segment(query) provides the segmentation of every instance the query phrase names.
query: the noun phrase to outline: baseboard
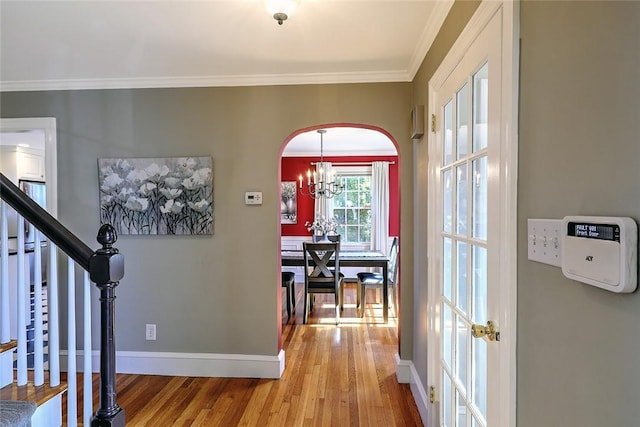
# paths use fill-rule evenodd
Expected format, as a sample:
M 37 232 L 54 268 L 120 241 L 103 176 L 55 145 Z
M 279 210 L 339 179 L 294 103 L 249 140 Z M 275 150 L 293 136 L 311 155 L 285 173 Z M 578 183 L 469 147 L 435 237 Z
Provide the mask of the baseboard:
M 281 377 L 285 366 L 285 353 L 282 349 L 277 356 L 230 354 L 154 352 L 142 352 L 122 351 L 116 352 L 116 373 L 153 375 L 207 377 L 270 378 L 277 379 Z M 92 366 L 93 372 L 98 372 L 100 363 L 98 351 L 92 351 Z M 67 371 L 67 351 L 60 351 L 62 371 Z M 76 356 L 76 366 L 79 371 L 83 365 L 83 352 L 79 351 Z
M 428 416 L 429 400 L 429 396 L 422 383 L 412 361 L 400 359 L 399 355 L 395 354 L 396 364 L 396 375 L 399 383 L 409 383 L 415 401 L 423 423 L 426 426 L 431 425 L 431 422 Z
M 413 362 L 409 360 L 402 360 L 397 352 L 395 355 L 396 375 L 398 383 L 411 383 L 411 369 L 413 366 Z

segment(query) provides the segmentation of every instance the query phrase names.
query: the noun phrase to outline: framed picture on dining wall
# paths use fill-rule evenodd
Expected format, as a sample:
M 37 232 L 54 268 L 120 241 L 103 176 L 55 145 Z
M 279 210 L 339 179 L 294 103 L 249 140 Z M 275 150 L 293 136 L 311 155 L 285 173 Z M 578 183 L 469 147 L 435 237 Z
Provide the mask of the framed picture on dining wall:
M 281 184 L 281 224 L 297 224 L 297 196 L 296 181 L 283 181 Z
M 213 235 L 213 166 L 211 157 L 177 157 L 173 158 L 108 158 L 98 159 L 100 203 L 100 224 L 110 223 L 118 234 L 145 235 Z

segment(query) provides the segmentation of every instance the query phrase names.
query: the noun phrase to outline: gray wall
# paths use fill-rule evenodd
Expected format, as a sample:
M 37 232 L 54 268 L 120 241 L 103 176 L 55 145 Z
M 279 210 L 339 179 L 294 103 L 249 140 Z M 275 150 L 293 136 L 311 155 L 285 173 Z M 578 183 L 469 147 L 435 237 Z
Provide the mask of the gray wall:
M 599 427 L 606 426 L 638 426 L 640 422 L 640 333 L 640 293 L 618 295 L 564 278 L 560 269 L 527 260 L 527 218 L 561 218 L 566 215 L 628 216 L 640 221 L 640 2 L 548 2 L 526 1 L 521 6 L 521 49 L 518 211 L 518 346 L 517 350 L 518 394 L 518 427 L 561 426 Z
M 385 128 L 398 141 L 401 172 L 401 194 L 412 194 L 411 146 L 409 142 L 410 83 L 390 83 L 384 84 L 321 85 L 264 87 L 66 91 L 1 93 L 2 117 L 56 117 L 58 129 L 59 219 L 94 248 L 98 221 L 97 159 L 103 157 L 148 157 L 210 155 L 214 158 L 214 191 L 215 235 L 211 237 L 159 236 L 120 236 L 117 246 L 126 257 L 125 277 L 117 289 L 117 350 L 274 355 L 278 352 L 279 313 L 276 307 L 281 293 L 278 259 L 279 207 L 278 199 L 280 151 L 286 138 L 296 130 L 308 126 L 340 122 L 362 123 Z M 412 197 L 402 197 L 401 216 L 401 242 L 412 247 Z M 244 191 L 263 191 L 264 205 L 244 206 Z M 403 279 L 411 283 L 412 260 L 409 249 L 402 260 Z M 157 341 L 144 341 L 145 323 L 157 323 Z M 403 333 L 412 333 L 412 320 L 409 316 Z M 408 291 L 402 295 L 410 307 L 412 293 Z M 405 339 L 406 353 L 411 354 L 411 339 Z

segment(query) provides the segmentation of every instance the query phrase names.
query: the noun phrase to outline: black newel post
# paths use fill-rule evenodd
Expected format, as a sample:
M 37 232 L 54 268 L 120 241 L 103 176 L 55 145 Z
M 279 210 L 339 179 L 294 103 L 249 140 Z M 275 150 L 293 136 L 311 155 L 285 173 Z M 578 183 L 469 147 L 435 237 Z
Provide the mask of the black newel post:
M 101 226 L 98 232 L 97 241 L 103 246 L 92 255 L 89 261 L 89 269 L 90 277 L 100 290 L 101 318 L 100 367 L 100 406 L 91 421 L 91 427 L 125 426 L 125 411 L 116 403 L 115 336 L 114 332 L 115 322 L 115 288 L 124 274 L 124 256 L 111 246 L 117 241 L 115 229 L 110 225 L 106 224 Z

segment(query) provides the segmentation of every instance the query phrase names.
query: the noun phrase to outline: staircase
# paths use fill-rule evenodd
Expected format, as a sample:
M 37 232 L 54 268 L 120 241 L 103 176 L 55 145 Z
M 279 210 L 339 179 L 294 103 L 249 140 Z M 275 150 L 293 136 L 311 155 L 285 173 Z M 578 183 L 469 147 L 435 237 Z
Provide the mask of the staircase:
M 13 377 L 13 364 L 17 347 L 17 341 L 12 341 L 0 345 L 0 364 L 1 368 L 0 389 L 0 419 L 5 423 L 11 422 L 15 426 L 29 425 L 36 426 L 62 426 L 62 394 L 68 390 L 65 382 L 56 386 L 46 383 L 40 386 L 35 386 L 33 381 L 28 381 L 26 385 L 18 386 Z
M 103 247 L 94 252 L 0 173 L 0 420 L 3 426 L 57 427 L 62 425 L 63 415 L 62 395 L 66 393 L 66 426 L 124 426 L 124 411 L 116 404 L 115 379 L 114 303 L 116 287 L 124 272 L 124 258 L 112 246 L 116 239 L 115 232 L 111 226 L 103 224 L 98 233 L 98 241 Z M 93 406 L 92 372 L 97 371 L 92 362 L 93 349 L 91 331 L 91 281 L 100 289 L 101 332 L 100 339 L 100 404 L 96 411 Z M 24 233 L 18 233 L 15 250 L 9 250 L 8 219 L 11 207 L 17 212 L 17 230 L 24 230 L 26 222 L 35 234 L 35 242 L 44 241 L 43 245 L 36 244 L 33 249 L 25 250 Z M 66 279 L 59 269 L 58 255 L 67 259 Z M 81 373 L 83 395 L 78 397 L 76 380 Z M 66 295 L 66 304 L 60 304 L 59 295 Z M 61 373 L 65 370 L 68 382 L 61 381 Z M 43 277 L 42 263 L 48 267 Z M 60 307 L 66 307 L 66 312 L 61 315 Z M 85 271 L 75 276 L 78 268 Z M 61 337 L 66 336 L 66 342 L 61 343 Z

